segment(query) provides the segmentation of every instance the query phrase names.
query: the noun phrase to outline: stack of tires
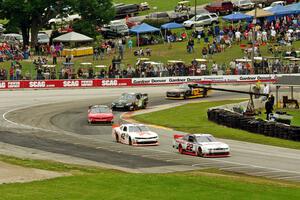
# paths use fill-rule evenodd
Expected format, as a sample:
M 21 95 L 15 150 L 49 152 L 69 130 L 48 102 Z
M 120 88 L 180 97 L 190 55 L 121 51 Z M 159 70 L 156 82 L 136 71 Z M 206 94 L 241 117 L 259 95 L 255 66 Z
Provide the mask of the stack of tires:
M 241 114 L 227 110 L 223 109 L 209 109 L 207 112 L 208 119 L 218 124 L 233 128 L 244 130 L 254 133 L 261 134 L 267 136 L 296 141 L 300 141 L 300 127 L 292 126 L 281 123 L 275 122 L 271 122 L 260 119 L 255 119 L 254 117 L 244 116 Z

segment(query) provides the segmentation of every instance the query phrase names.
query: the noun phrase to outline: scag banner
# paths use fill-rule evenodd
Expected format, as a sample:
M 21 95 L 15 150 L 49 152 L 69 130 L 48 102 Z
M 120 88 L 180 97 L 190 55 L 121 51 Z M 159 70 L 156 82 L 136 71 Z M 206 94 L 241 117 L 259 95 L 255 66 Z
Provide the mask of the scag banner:
M 79 88 L 100 87 L 106 87 L 127 86 L 131 86 L 132 84 L 131 85 L 132 80 L 130 79 L 97 79 L 93 80 L 48 80 L 26 81 L 0 81 L 0 90 L 3 89 L 25 89 L 29 88 L 34 89 L 39 89 L 44 88 L 42 89 L 51 88 Z

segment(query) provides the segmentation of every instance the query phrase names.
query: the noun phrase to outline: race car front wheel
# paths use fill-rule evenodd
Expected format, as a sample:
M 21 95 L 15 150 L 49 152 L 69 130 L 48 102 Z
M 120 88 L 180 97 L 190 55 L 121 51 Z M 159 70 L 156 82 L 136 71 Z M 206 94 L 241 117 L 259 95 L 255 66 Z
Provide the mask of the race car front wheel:
M 181 145 L 179 145 L 178 148 L 179 153 L 182 154 L 183 154 L 183 149 Z
M 129 145 L 132 145 L 132 140 L 130 136 L 128 140 Z
M 202 149 L 203 148 L 199 147 L 197 153 L 197 154 L 199 157 L 203 157 L 203 154 Z
M 118 144 L 119 142 L 119 137 L 117 133 L 115 133 L 115 139 Z

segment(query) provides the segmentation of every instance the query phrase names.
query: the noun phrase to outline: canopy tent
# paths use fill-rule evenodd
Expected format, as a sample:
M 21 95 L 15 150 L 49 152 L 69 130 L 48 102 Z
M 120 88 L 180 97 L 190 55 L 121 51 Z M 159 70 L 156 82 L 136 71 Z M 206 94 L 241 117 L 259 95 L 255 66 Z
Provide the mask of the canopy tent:
M 233 13 L 229 15 L 223 17 L 223 20 L 229 21 L 233 21 L 246 20 L 250 20 L 254 17 L 253 16 L 244 14 L 239 12 L 235 12 L 237 13 Z
M 162 29 L 166 30 L 164 32 L 165 40 L 167 37 L 167 30 L 174 29 L 184 28 L 185 27 L 181 24 L 173 22 L 171 22 L 169 23 L 164 24 L 161 26 L 161 30 Z M 186 36 L 187 34 L 185 30 Z
M 130 33 L 134 33 L 138 34 L 147 33 L 157 32 L 161 30 L 157 28 L 149 25 L 146 23 L 142 23 L 141 25 L 135 26 L 134 27 L 130 29 Z
M 268 17 L 273 15 L 273 13 L 268 11 L 266 11 L 262 9 L 256 9 L 256 18 Z M 255 17 L 255 8 L 254 10 L 247 12 L 246 15 L 249 15 Z
M 174 29 L 183 28 L 185 27 L 181 24 L 173 22 L 169 23 L 167 23 L 162 25 L 161 28 L 164 29 Z
M 146 23 L 141 23 L 143 24 L 132 27 L 129 31 L 130 33 L 134 33 L 138 35 L 137 36 L 138 45 L 139 47 L 139 35 L 143 33 L 149 33 L 160 32 L 161 34 L 160 29 L 157 28 L 149 25 Z
M 53 39 L 54 42 L 86 42 L 93 41 L 93 39 L 89 37 L 79 33 L 75 32 L 70 32 L 60 36 Z
M 298 3 L 292 4 L 285 6 L 286 9 L 291 11 L 290 15 L 291 14 L 299 14 L 300 12 L 300 2 Z

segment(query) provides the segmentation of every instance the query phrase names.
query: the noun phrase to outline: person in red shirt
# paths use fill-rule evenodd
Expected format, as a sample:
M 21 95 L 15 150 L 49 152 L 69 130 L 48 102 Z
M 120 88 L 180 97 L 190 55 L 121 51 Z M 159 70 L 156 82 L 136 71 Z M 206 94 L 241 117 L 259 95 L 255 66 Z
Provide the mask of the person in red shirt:
M 10 80 L 14 80 L 14 67 L 11 67 L 9 71 L 10 79 Z

